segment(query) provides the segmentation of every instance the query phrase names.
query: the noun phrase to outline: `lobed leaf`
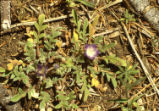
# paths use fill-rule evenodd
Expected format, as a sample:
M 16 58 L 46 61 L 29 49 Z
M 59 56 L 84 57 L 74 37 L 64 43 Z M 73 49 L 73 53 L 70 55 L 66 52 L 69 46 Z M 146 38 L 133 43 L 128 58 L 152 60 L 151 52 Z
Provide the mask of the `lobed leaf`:
M 121 66 L 127 66 L 127 64 L 125 60 L 119 58 L 114 55 L 109 55 L 111 56 L 107 56 L 105 59 L 105 62 L 108 63 L 110 63 Z
M 45 19 L 45 15 L 44 14 L 40 14 L 42 15 L 39 15 L 38 21 L 39 19 L 39 25 L 42 26 L 42 24 L 43 24 Z
M 4 73 L 5 71 L 6 70 L 2 67 L 0 67 L 0 73 Z
M 72 13 L 74 20 L 74 22 L 77 26 L 78 21 L 78 17 L 77 14 L 73 8 Z
M 20 88 L 19 89 L 19 93 L 13 96 L 11 99 L 12 102 L 16 102 L 25 97 L 27 93 Z

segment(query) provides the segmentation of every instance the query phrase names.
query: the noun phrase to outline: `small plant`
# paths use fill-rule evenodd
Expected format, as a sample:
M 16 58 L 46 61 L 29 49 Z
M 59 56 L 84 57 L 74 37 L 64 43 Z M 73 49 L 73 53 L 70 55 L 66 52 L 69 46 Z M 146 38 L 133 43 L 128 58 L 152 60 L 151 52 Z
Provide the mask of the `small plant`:
M 152 47 L 152 51 L 153 53 L 156 52 L 156 46 L 158 49 L 158 45 L 159 39 L 155 36 L 153 36 L 151 40 Z
M 135 79 L 133 75 L 139 72 L 135 70 L 136 66 L 132 67 L 128 66 L 125 60 L 120 59 L 114 55 L 107 55 L 107 51 L 113 47 L 115 43 L 105 44 L 103 36 L 93 37 L 96 31 L 96 27 L 98 24 L 100 16 L 98 14 L 92 23 L 88 23 L 88 20 L 83 21 L 79 20 L 75 10 L 72 10 L 73 19 L 74 27 L 73 31 L 72 36 L 68 34 L 69 32 L 63 36 L 61 30 L 66 30 L 60 27 L 54 28 L 50 34 L 46 34 L 45 31 L 47 29 L 47 25 L 44 24 L 45 16 L 44 14 L 41 14 L 38 19 L 38 22 L 35 23 L 36 30 L 31 32 L 33 35 L 33 37 L 29 38 L 25 44 L 21 43 L 24 47 L 24 53 L 25 57 L 23 61 L 18 60 L 12 61 L 8 66 L 10 70 L 7 71 L 0 67 L 0 72 L 2 72 L 4 77 L 8 76 L 8 79 L 15 83 L 24 84 L 22 85 L 26 87 L 20 87 L 17 93 L 11 100 L 12 102 L 16 102 L 23 98 L 28 97 L 29 100 L 33 100 L 32 98 L 39 101 L 39 108 L 41 111 L 45 111 L 50 103 L 53 109 L 69 110 L 79 108 L 75 101 L 80 99 L 80 101 L 87 101 L 88 97 L 90 94 L 89 89 L 93 87 L 101 90 L 103 86 L 99 80 L 99 74 L 104 78 L 106 77 L 108 81 L 112 83 L 115 89 L 118 85 L 117 82 L 118 80 L 123 81 L 123 84 L 130 83 Z M 113 69 L 105 67 L 112 63 L 114 66 L 119 67 L 119 71 L 113 72 Z M 79 96 L 78 94 L 82 95 L 82 97 L 78 98 Z M 77 2 L 86 3 L 83 1 L 79 1 Z M 73 88 L 77 89 L 75 93 Z M 55 92 L 50 93 L 53 89 Z M 55 96 L 53 98 L 51 94 Z
M 137 64 L 133 66 L 129 65 L 128 65 L 125 67 L 124 68 L 119 66 L 119 68 L 120 70 L 116 72 L 118 80 L 119 78 L 120 80 L 123 86 L 125 84 L 130 84 L 134 81 L 136 81 L 136 78 L 133 76 L 138 73 L 139 73 L 139 70 L 134 69 L 137 67 Z
M 45 40 L 46 35 L 45 35 L 44 31 L 47 27 L 48 26 L 43 24 L 43 23 L 45 19 L 45 15 L 43 14 L 39 16 L 38 23 L 35 23 L 35 26 L 37 31 L 33 31 L 32 33 L 34 36 L 34 38 L 29 38 L 29 39 L 25 45 L 24 48 L 24 54 L 26 57 L 24 61 L 25 61 L 25 65 L 23 65 L 23 61 L 21 62 L 17 60 L 12 60 L 10 64 L 8 64 L 8 68 L 10 71 L 3 74 L 3 77 L 8 76 L 10 77 L 8 78 L 14 81 L 12 82 L 16 82 L 16 81 L 24 84 L 24 85 L 28 88 L 24 90 L 21 88 L 19 88 L 18 93 L 12 97 L 11 101 L 14 102 L 16 102 L 25 97 L 28 96 L 28 99 L 34 98 L 40 100 L 40 107 L 39 107 L 41 111 L 44 111 L 47 105 L 50 101 L 51 99 L 50 95 L 46 92 L 45 93 L 44 88 L 45 90 L 49 88 L 56 82 L 55 78 L 50 79 L 49 77 L 47 78 L 46 79 L 47 69 L 47 59 L 51 56 L 48 56 L 47 52 L 40 48 L 40 44 L 41 46 L 44 39 Z M 31 78 L 31 73 L 39 79 L 38 81 L 32 77 Z M 34 84 L 30 81 L 34 81 L 37 85 Z M 39 86 L 39 88 L 35 88 L 35 86 Z M 22 45 L 25 43 L 21 43 Z M 47 79 L 47 83 L 46 81 Z
M 138 111 L 144 111 L 142 106 L 141 106 L 137 103 L 137 99 L 138 100 L 144 95 L 139 95 L 141 96 L 138 96 L 130 100 L 129 99 L 125 99 L 111 100 L 114 101 L 120 105 L 122 111 L 135 111 L 133 110 Z
M 134 15 L 130 14 L 126 8 L 126 11 L 124 15 L 124 18 L 121 18 L 121 21 L 125 21 L 126 25 L 128 22 L 133 22 L 137 20 L 134 18 Z
M 58 95 L 55 97 L 60 101 L 58 105 L 55 106 L 55 109 L 59 109 L 62 108 L 62 111 L 65 111 L 65 109 L 68 110 L 72 109 L 70 108 L 75 109 L 79 107 L 74 103 L 72 103 L 70 102 L 76 98 L 75 94 L 74 96 L 74 91 L 71 92 L 67 95 L 65 92 L 61 91 L 57 91 Z

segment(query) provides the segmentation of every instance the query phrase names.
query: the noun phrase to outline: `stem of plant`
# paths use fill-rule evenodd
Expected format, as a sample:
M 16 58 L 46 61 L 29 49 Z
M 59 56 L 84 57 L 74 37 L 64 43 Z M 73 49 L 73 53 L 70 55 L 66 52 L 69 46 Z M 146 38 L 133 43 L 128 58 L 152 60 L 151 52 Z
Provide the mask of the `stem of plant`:
M 40 50 L 39 45 L 37 42 L 36 49 L 37 58 L 39 58 L 40 54 Z
M 36 50 L 37 58 L 39 58 L 40 54 L 39 42 L 39 38 L 40 32 L 38 30 L 38 35 L 37 39 Z

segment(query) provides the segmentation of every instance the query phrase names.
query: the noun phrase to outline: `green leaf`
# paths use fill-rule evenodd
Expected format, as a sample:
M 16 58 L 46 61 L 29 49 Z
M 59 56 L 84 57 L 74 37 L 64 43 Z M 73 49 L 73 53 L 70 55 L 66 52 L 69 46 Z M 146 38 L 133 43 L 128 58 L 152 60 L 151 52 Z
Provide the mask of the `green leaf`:
M 122 108 L 121 106 L 122 111 L 131 111 L 127 108 L 122 106 Z
M 126 24 L 129 22 L 137 21 L 136 20 L 134 17 L 134 15 L 129 13 L 127 9 L 124 15 L 125 18 L 122 18 L 121 21 L 125 20 Z
M 72 13 L 74 20 L 74 22 L 77 26 L 78 21 L 78 17 L 75 10 L 73 8 Z
M 45 102 L 49 102 L 51 98 L 50 99 L 50 95 L 46 92 L 43 91 L 39 94 L 42 95 L 38 98 L 41 100 L 44 100 Z
M 95 5 L 94 4 L 89 2 L 85 0 L 73 0 L 79 2 L 91 8 L 95 8 Z
M 99 72 L 92 67 L 90 66 L 88 66 L 88 68 L 91 73 L 91 74 L 95 75 L 99 73 Z
M 60 103 L 56 105 L 55 108 L 56 109 L 58 109 L 63 108 L 68 110 L 72 107 L 77 107 L 70 102 L 76 98 L 75 94 L 74 96 L 74 91 L 73 91 L 68 94 L 64 93 L 66 92 L 61 91 L 57 91 L 58 95 L 54 98 L 57 98 L 59 102 Z
M 39 94 L 42 95 L 38 98 L 41 100 L 40 105 L 40 110 L 44 110 L 46 106 L 46 104 L 50 102 L 51 99 L 49 94 L 46 92 L 43 91 Z
M 108 49 L 112 48 L 116 45 L 114 43 L 110 43 L 110 44 L 99 45 L 100 47 L 99 48 L 100 52 L 106 53 L 104 52 L 108 51 Z M 104 37 L 105 36 L 99 36 L 101 37 L 96 37 L 95 39 L 95 43 L 98 44 L 102 42 Z
M 28 76 L 23 73 L 25 72 L 22 72 L 20 76 L 20 77 L 25 85 L 29 87 L 31 86 L 30 81 L 28 80 L 30 80 Z
M 55 108 L 55 109 L 59 109 L 64 105 L 60 103 L 56 105 Z
M 76 95 L 73 95 L 76 93 L 73 91 L 68 94 L 69 100 L 70 101 L 74 100 L 76 97 Z
M 33 31 L 33 34 L 37 41 L 38 38 L 38 35 L 36 31 Z
M 82 93 L 84 98 L 82 99 L 85 101 L 87 101 L 87 99 L 90 93 L 88 88 L 89 86 L 87 83 L 87 76 L 86 76 L 82 78 L 83 84 L 82 88 L 81 89 L 81 93 Z
M 45 38 L 45 33 L 41 33 L 39 36 L 39 39 L 43 38 L 44 36 Z
M 52 40 L 50 41 L 54 41 L 54 39 L 62 34 L 61 32 L 54 29 L 52 31 L 52 35 L 50 39 Z
M 39 24 L 41 27 L 45 19 L 45 15 L 44 14 L 40 14 L 42 15 L 39 15 L 38 21 L 39 19 Z
M 110 55 L 112 56 L 108 56 L 105 58 L 105 62 L 108 63 L 108 61 L 113 64 L 121 66 L 127 66 L 127 64 L 125 60 L 119 58 L 114 55 Z
M 140 77 L 138 81 L 137 79 L 134 83 L 128 84 L 126 86 L 126 90 L 130 90 L 134 87 L 139 84 L 146 79 L 146 77 L 142 77 L 141 79 Z
M 10 77 L 10 79 L 14 79 L 15 77 L 15 75 L 13 73 Z
M 38 32 L 40 32 L 40 27 L 38 23 L 36 22 L 34 25 Z M 33 34 L 34 34 L 34 33 L 33 32 Z
M 76 104 L 70 104 L 70 105 L 72 108 L 77 109 L 78 107 L 78 105 Z
M 4 73 L 0 76 L 2 77 L 6 77 L 12 74 L 12 72 L 8 72 L 10 73 Z
M 47 27 L 47 25 L 42 25 L 40 28 L 40 32 L 46 29 Z
M 69 4 L 67 5 L 72 8 L 72 7 L 76 7 L 78 5 L 76 4 L 75 3 L 73 0 L 67 0 L 65 1 Z
M 82 21 L 80 20 L 78 20 L 77 25 L 77 32 L 80 33 L 80 30 Z
M 2 67 L 0 67 L 0 72 L 3 73 L 5 72 L 5 69 Z
M 33 88 L 30 89 L 32 90 L 29 90 L 28 94 L 28 98 L 31 99 L 31 97 L 36 98 L 40 97 L 39 96 L 39 93 L 36 93 L 35 89 Z
M 72 58 L 68 58 L 67 57 L 66 62 L 67 67 L 71 67 L 70 68 L 74 67 L 73 61 Z
M 28 66 L 27 64 L 26 73 L 28 74 L 30 72 L 35 71 L 35 66 L 34 68 L 33 64 L 29 64 Z
M 51 88 L 53 85 L 53 81 L 49 78 L 47 78 L 45 82 L 46 84 L 45 88 Z
M 21 89 L 19 87 L 19 93 L 13 96 L 11 99 L 12 102 L 16 102 L 20 100 L 21 98 L 25 97 L 27 93 Z
M 99 48 L 104 48 L 104 53 L 107 49 L 104 47 L 106 47 L 110 44 L 106 45 L 102 45 L 100 44 L 103 42 L 104 36 L 99 36 L 97 37 L 93 37 L 95 44 L 99 44 L 102 46 Z
M 84 22 L 83 27 L 83 36 L 85 36 L 87 30 L 88 24 L 88 20 L 87 18 Z
M 88 89 L 89 88 L 85 88 L 84 97 L 84 102 L 86 102 L 88 97 L 90 93 Z
M 45 111 L 46 104 L 45 101 L 41 101 L 40 104 L 40 111 Z
M 111 78 L 112 83 L 114 88 L 118 87 L 117 86 L 117 82 L 115 78 Z

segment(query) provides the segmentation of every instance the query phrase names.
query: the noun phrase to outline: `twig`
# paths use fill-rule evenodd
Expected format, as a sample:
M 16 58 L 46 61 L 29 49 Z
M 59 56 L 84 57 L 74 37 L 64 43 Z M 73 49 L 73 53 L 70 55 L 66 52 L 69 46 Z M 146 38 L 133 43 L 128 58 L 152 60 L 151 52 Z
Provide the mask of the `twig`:
M 0 48 L 4 46 L 6 44 L 5 40 L 1 45 L 0 43 Z
M 123 2 L 123 0 L 117 0 L 113 2 L 111 2 L 108 4 L 96 10 L 99 11 L 100 12 L 105 9 L 115 5 L 119 3 Z M 96 14 L 98 13 L 96 11 L 92 14 L 91 18 L 94 17 L 95 13 Z
M 119 30 L 119 28 L 116 28 L 112 30 L 107 30 L 104 32 L 93 35 L 93 37 L 103 36 L 104 35 L 112 33 Z
M 140 94 L 146 89 L 152 85 L 152 83 L 150 83 L 147 85 L 136 94 L 132 96 L 129 100 L 130 101 L 131 100 Z M 159 80 L 159 76 L 158 78 L 154 80 L 154 83 L 158 81 Z
M 73 16 L 71 13 L 70 15 L 66 15 L 54 18 L 50 18 L 45 20 L 44 23 L 46 23 L 56 21 L 62 20 L 70 17 L 74 17 Z M 11 28 L 22 26 L 30 26 L 34 25 L 36 21 L 32 21 L 34 22 L 29 22 L 19 23 L 12 25 L 11 24 Z M 79 14 L 80 16 L 85 14 L 83 13 Z
M 31 5 L 28 6 L 37 14 L 39 14 L 39 12 Z
M 143 26 L 142 26 L 139 24 L 135 22 L 132 22 L 132 24 L 137 26 L 138 27 L 142 29 L 142 31 L 141 32 L 151 38 L 154 36 L 154 33 L 150 32 L 148 29 Z M 144 31 L 145 31 L 145 32 L 144 33 Z M 148 34 L 145 34 L 146 33 Z
M 22 26 L 30 26 L 34 25 L 36 21 L 31 21 L 33 22 L 27 22 L 19 23 L 11 25 L 10 29 L 4 30 L 0 32 L 0 35 L 3 35 L 5 33 L 11 32 L 13 28 L 19 27 Z M 47 23 L 61 20 L 68 18 L 73 17 L 71 13 L 70 15 L 66 15 L 54 18 L 50 18 L 45 20 L 44 23 Z M 81 13 L 79 14 L 80 16 L 85 15 L 85 13 Z
M 100 12 L 102 10 L 108 8 L 117 4 L 123 2 L 123 0 L 117 0 L 113 2 L 112 2 L 107 5 L 104 6 L 99 9 Z

